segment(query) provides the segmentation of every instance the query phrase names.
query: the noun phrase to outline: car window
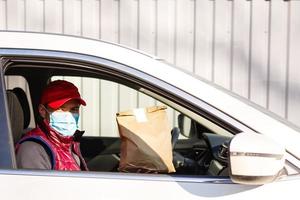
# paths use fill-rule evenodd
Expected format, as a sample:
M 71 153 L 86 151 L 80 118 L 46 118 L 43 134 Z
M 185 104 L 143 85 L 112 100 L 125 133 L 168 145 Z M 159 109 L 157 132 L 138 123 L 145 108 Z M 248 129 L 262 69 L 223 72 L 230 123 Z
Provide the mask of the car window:
M 211 120 L 216 116 L 209 116 L 209 111 L 204 115 L 197 113 L 188 107 L 189 102 L 178 92 L 171 84 L 167 85 L 168 89 L 159 88 L 155 85 L 161 82 L 156 78 L 146 79 L 147 75 L 140 72 L 131 72 L 136 74 L 126 78 L 127 69 L 120 70 L 119 74 L 114 73 L 110 74 L 106 71 L 90 71 L 83 63 L 82 67 L 83 71 L 71 67 L 62 61 L 61 65 L 55 66 L 43 62 L 39 65 L 32 67 L 30 65 L 26 66 L 12 68 L 7 74 L 23 74 L 27 79 L 20 78 L 21 85 L 29 96 L 29 91 L 26 82 L 28 80 L 32 95 L 33 105 L 38 105 L 40 95 L 42 88 L 46 86 L 47 82 L 60 79 L 74 83 L 78 88 L 81 95 L 87 103 L 87 106 L 81 107 L 80 112 L 81 119 L 79 125 L 81 130 L 85 130 L 85 133 L 80 140 L 80 146 L 82 154 L 87 163 L 88 168 L 92 171 L 119 172 L 119 166 L 122 150 L 116 118 L 116 113 L 139 108 L 143 108 L 162 105 L 167 107 L 167 113 L 170 130 L 170 142 L 172 147 L 169 153 L 173 159 L 173 163 L 176 170 L 176 174 L 226 176 L 228 176 L 227 163 L 223 160 L 217 160 L 217 154 L 222 144 L 233 136 L 233 132 L 226 128 L 226 124 L 219 124 L 223 122 Z M 18 76 L 7 77 L 7 89 L 15 87 L 11 82 L 15 83 L 19 80 Z M 141 82 L 136 82 L 135 77 L 139 77 Z M 97 65 L 95 70 L 103 66 Z M 175 133 L 179 133 L 177 137 Z
M 226 169 L 225 164 L 218 161 L 211 162 L 212 158 L 212 152 L 210 152 L 210 145 L 205 142 L 210 142 L 214 143 L 218 141 L 219 145 L 224 141 L 232 137 L 232 134 L 226 131 L 212 122 L 200 116 L 193 114 L 187 109 L 183 108 L 174 102 L 144 88 L 134 89 L 128 86 L 111 81 L 97 78 L 68 76 L 54 76 L 50 80 L 66 80 L 76 85 L 80 91 L 82 97 L 86 102 L 88 106 L 81 106 L 80 113 L 80 129 L 86 131 L 82 140 L 82 146 L 83 154 L 88 162 L 88 166 L 91 171 L 118 171 L 118 164 L 121 151 L 120 147 L 119 130 L 117 126 L 116 113 L 130 110 L 140 108 L 163 105 L 167 106 L 167 113 L 169 125 L 172 131 L 179 130 L 179 137 L 174 147 L 176 150 L 174 154 L 175 166 L 178 174 L 211 175 L 219 175 L 226 176 L 228 171 L 222 169 Z M 92 152 L 98 151 L 92 147 L 93 145 L 105 149 L 96 155 Z M 215 134 L 219 136 L 212 140 L 208 139 Z M 188 115 L 194 117 L 197 121 L 191 119 Z M 107 163 L 103 168 L 103 162 Z M 184 120 L 185 124 L 181 124 Z M 198 164 L 195 163 L 200 160 Z

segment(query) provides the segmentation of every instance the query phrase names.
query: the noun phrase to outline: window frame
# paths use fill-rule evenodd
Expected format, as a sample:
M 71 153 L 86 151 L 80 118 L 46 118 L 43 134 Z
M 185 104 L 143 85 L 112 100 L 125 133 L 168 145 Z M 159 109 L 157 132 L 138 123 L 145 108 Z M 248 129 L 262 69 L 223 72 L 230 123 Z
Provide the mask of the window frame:
M 12 132 L 10 124 L 11 124 L 9 114 L 7 102 L 6 92 L 5 87 L 4 74 L 2 70 L 0 70 L 0 114 L 1 112 L 0 119 L 0 149 L 0 153 L 1 151 L 0 158 L 1 156 L 0 163 L 0 168 L 8 168 L 15 169 L 16 167 L 16 161 L 14 151 L 14 145 L 12 136 Z M 1 59 L 0 65 L 1 69 L 4 64 L 4 61 Z

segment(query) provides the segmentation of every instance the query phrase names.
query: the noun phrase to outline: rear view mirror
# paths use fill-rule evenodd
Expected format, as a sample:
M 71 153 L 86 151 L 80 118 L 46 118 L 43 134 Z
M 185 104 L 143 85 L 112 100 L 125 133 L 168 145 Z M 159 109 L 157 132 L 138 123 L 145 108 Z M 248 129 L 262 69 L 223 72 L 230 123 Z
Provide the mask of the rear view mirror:
M 178 127 L 182 135 L 184 135 L 186 137 L 190 138 L 194 137 L 194 136 L 196 133 L 196 124 L 193 120 L 186 116 L 182 114 L 179 114 L 178 117 Z
M 284 159 L 285 149 L 270 139 L 262 135 L 245 133 L 240 133 L 233 138 L 230 143 L 229 152 L 230 176 L 233 182 L 237 183 L 253 185 L 259 185 L 271 182 L 278 178 L 284 167 L 285 157 Z

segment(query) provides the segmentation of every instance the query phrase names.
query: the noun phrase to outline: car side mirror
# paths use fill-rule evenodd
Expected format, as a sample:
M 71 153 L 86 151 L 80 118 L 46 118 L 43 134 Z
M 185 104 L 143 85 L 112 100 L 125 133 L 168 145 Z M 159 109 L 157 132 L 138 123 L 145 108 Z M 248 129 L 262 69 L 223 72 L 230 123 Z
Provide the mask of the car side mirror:
M 238 183 L 252 185 L 260 185 L 271 182 L 275 180 L 279 177 L 281 173 L 284 169 L 284 164 L 285 160 L 284 156 L 285 152 L 285 149 L 270 139 L 265 136 L 258 134 L 240 133 L 235 136 L 231 141 L 229 147 L 229 163 L 230 167 L 229 174 L 233 182 Z

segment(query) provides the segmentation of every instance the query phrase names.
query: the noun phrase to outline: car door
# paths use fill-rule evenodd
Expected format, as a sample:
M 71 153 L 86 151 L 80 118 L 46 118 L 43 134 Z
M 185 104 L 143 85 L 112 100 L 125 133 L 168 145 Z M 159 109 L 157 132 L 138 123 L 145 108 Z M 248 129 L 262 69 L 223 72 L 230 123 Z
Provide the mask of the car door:
M 66 75 L 78 75 L 78 73 L 87 74 L 97 78 L 99 74 L 112 75 L 118 78 L 112 79 L 122 83 L 128 83 L 128 86 L 137 84 L 141 88 L 149 90 L 148 94 L 163 96 L 159 100 L 167 99 L 166 103 L 173 105 L 181 105 L 187 113 L 191 112 L 197 115 L 203 114 L 210 124 L 226 132 L 232 132 L 240 130 L 243 125 L 228 116 L 221 118 L 227 113 L 221 113 L 208 104 L 174 87 L 170 84 L 137 70 L 133 70 L 130 66 L 126 66 L 104 59 L 72 53 L 49 51 L 34 51 L 22 50 L 15 51 L 11 49 L 2 53 L 3 57 L 10 60 L 11 64 L 10 71 L 4 71 L 4 66 L 1 66 L 1 91 L 0 95 L 1 109 L 1 128 L 3 128 L 0 134 L 1 138 L 1 167 L 0 171 L 1 187 L 1 196 L 5 199 L 15 199 L 19 198 L 26 199 L 60 199 L 64 198 L 71 199 L 81 199 L 85 198 L 92 199 L 160 199 L 164 198 L 175 199 L 242 199 L 265 198 L 283 198 L 288 194 L 293 194 L 299 184 L 299 179 L 291 177 L 269 184 L 258 186 L 251 186 L 232 183 L 229 177 L 194 175 L 150 174 L 146 174 L 111 172 L 70 172 L 16 169 L 12 141 L 10 134 L 8 114 L 5 92 L 4 73 L 8 72 L 12 74 L 18 72 L 18 65 L 24 75 L 29 73 L 25 69 L 30 70 L 49 67 L 50 71 L 54 72 L 51 76 L 56 74 L 55 71 L 60 69 Z M 191 102 L 202 102 L 198 104 L 191 104 Z M 10 58 L 5 57 L 5 53 L 9 54 Z M 21 68 L 19 64 L 20 60 L 22 61 Z M 53 65 L 54 61 L 59 67 Z M 27 55 L 25 60 L 23 55 Z

